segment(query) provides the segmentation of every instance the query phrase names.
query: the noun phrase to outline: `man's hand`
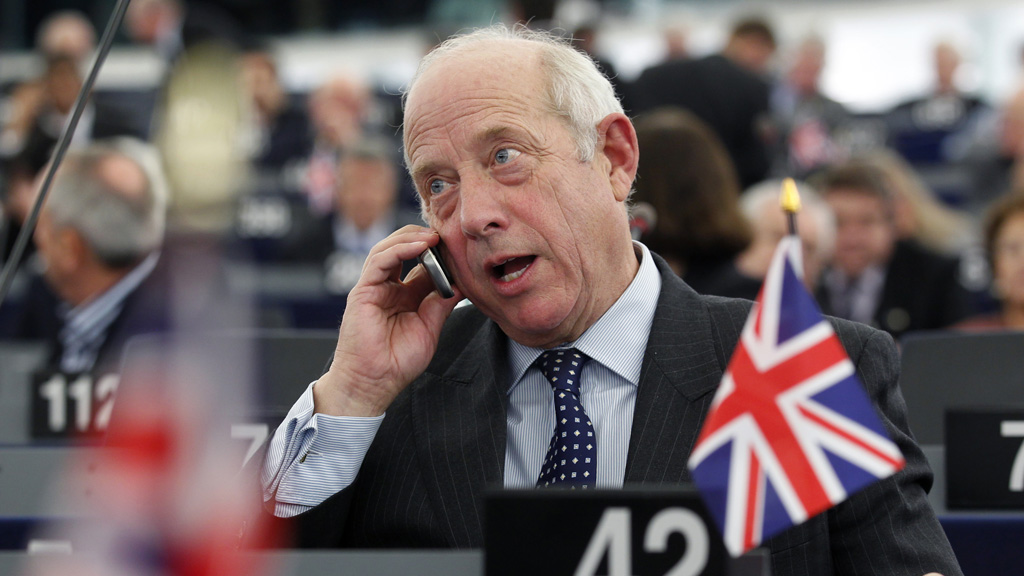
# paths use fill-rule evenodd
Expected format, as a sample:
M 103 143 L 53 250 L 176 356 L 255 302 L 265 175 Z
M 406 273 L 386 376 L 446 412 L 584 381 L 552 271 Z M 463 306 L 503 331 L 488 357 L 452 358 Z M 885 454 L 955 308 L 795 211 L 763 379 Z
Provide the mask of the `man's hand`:
M 417 226 L 405 226 L 374 247 L 365 261 L 360 279 L 349 295 L 340 330 L 339 339 L 331 368 L 313 387 L 315 412 L 338 416 L 377 416 L 384 412 L 398 393 L 402 390 L 426 368 L 434 354 L 443 324 L 462 297 L 457 287 L 455 298 L 444 299 L 434 289 L 432 282 L 422 267 L 415 268 L 402 283 L 400 277 L 403 261 L 413 259 L 430 246 L 436 245 L 440 237 L 432 230 Z

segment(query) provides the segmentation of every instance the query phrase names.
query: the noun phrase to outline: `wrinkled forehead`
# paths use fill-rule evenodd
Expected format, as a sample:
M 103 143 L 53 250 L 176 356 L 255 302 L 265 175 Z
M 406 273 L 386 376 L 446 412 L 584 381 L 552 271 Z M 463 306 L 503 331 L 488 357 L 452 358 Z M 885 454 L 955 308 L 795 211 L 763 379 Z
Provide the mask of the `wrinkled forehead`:
M 403 139 L 407 149 L 411 136 L 415 136 L 417 122 L 425 115 L 430 115 L 440 107 L 481 92 L 491 92 L 503 95 L 509 99 L 525 96 L 536 98 L 538 103 L 546 102 L 546 81 L 541 48 L 535 43 L 518 39 L 493 39 L 460 47 L 439 56 L 420 71 L 406 95 L 403 126 Z

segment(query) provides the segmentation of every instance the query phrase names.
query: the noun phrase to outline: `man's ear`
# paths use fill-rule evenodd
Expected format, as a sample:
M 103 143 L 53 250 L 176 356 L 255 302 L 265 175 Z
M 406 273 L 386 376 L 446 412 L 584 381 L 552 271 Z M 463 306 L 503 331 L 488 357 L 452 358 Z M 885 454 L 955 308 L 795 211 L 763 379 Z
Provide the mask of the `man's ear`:
M 608 161 L 608 173 L 617 201 L 623 201 L 627 198 L 637 171 L 639 156 L 638 142 L 635 130 L 629 118 L 620 113 L 614 113 L 605 117 L 598 126 L 598 148 L 597 152 L 603 154 Z

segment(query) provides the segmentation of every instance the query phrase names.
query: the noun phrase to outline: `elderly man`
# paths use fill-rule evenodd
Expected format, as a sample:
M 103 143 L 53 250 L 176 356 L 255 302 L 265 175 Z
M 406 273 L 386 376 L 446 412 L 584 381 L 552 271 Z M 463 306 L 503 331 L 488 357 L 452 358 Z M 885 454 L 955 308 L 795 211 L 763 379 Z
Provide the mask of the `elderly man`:
M 27 339 L 44 339 L 53 343 L 51 365 L 67 373 L 89 372 L 97 375 L 118 370 L 123 346 L 134 335 L 166 330 L 168 323 L 163 287 L 153 274 L 163 240 L 167 201 L 166 191 L 155 156 L 140 142 L 128 140 L 92 144 L 69 152 L 58 171 L 33 238 L 44 265 L 43 276 L 46 286 L 32 290 L 12 336 Z
M 629 483 L 687 483 L 686 459 L 748 311 L 749 303 L 699 296 L 672 274 L 665 262 L 631 239 L 626 204 L 639 157 L 635 133 L 607 82 L 587 58 L 544 35 L 491 28 L 448 41 L 424 59 L 407 95 L 404 135 L 409 167 L 431 229 L 406 226 L 372 249 L 359 283 L 351 292 L 332 366 L 300 399 L 273 439 L 264 468 L 265 498 L 278 516 L 298 515 L 302 545 L 474 547 L 482 545 L 480 493 L 487 484 L 518 488 L 562 482 L 549 457 L 557 404 L 583 409 L 589 452 L 580 455 L 572 485 L 614 487 Z M 838 326 L 875 401 L 888 409 L 885 422 L 910 461 L 907 470 L 771 541 L 775 574 L 830 574 L 875 566 L 886 574 L 960 573 L 953 556 L 923 494 L 931 473 L 907 430 L 895 382 L 895 358 L 891 339 L 866 327 L 843 323 Z M 420 268 L 400 281 L 401 263 L 443 240 L 457 298 L 442 300 Z M 575 389 L 551 391 L 550 376 L 562 387 L 568 379 L 550 375 L 558 359 L 583 366 Z M 473 304 L 453 311 L 460 296 Z

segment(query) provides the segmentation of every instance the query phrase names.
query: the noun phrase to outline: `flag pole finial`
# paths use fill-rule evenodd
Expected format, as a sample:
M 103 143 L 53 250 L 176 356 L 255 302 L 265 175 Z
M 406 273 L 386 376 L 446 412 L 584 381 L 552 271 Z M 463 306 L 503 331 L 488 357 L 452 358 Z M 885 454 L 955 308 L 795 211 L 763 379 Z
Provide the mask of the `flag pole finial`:
M 789 228 L 789 234 L 793 235 L 797 235 L 796 220 L 796 215 L 799 211 L 801 207 L 799 193 L 796 184 L 792 178 L 785 178 L 782 183 L 782 188 L 780 196 L 780 206 L 787 216 Z

